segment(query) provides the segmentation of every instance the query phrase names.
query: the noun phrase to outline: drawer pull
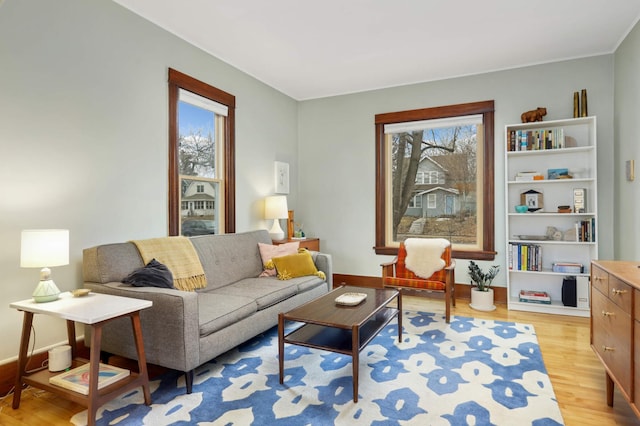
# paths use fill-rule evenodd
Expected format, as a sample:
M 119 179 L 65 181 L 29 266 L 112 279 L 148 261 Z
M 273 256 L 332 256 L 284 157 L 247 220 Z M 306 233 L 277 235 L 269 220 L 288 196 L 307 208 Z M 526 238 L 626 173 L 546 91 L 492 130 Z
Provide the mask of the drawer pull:
M 602 313 L 602 315 L 606 317 L 608 316 L 612 316 L 615 314 L 612 312 L 608 312 L 603 310 Z
M 619 295 L 627 293 L 627 290 L 612 289 L 612 293 L 615 295 Z
M 615 351 L 615 348 L 614 347 L 610 347 L 603 345 L 602 347 L 603 351 Z
M 606 279 L 603 277 L 599 276 L 595 276 L 594 279 L 596 281 L 603 281 Z

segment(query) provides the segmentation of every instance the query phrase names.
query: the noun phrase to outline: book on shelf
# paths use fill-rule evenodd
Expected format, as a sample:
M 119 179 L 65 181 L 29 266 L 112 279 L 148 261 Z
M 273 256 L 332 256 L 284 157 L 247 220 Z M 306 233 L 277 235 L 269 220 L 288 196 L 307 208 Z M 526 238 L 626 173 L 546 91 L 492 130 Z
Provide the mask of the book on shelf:
M 542 247 L 536 244 L 522 243 L 509 243 L 509 249 L 508 266 L 510 270 L 533 271 L 542 271 Z
M 88 362 L 80 366 L 52 377 L 49 380 L 50 383 L 88 396 L 89 390 L 90 366 Z M 130 375 L 129 370 L 101 363 L 99 364 L 98 385 L 98 389 L 102 388 L 118 381 Z
M 584 266 L 582 263 L 572 262 L 554 262 L 552 265 L 552 272 L 564 273 L 579 274 L 584 272 Z
M 521 290 L 519 296 L 519 301 L 524 302 L 532 303 L 551 304 L 551 299 L 548 293 L 544 291 Z
M 547 170 L 547 177 L 549 180 L 564 179 L 570 178 L 569 172 L 567 168 L 553 168 Z
M 576 241 L 581 242 L 595 242 L 595 235 L 596 231 L 595 218 L 590 219 L 582 220 L 575 223 Z

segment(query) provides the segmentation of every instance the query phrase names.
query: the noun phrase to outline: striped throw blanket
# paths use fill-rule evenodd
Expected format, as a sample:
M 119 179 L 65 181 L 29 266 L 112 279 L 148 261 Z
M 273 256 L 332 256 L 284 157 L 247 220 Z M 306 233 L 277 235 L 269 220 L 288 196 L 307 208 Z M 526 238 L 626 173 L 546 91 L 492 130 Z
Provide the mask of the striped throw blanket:
M 197 253 L 191 242 L 187 237 L 180 236 L 140 240 L 133 240 L 141 255 L 145 264 L 149 263 L 154 258 L 159 262 L 165 264 L 173 274 L 174 278 L 174 286 L 178 289 L 186 291 L 193 291 L 199 288 L 203 288 L 207 285 L 205 273 Z

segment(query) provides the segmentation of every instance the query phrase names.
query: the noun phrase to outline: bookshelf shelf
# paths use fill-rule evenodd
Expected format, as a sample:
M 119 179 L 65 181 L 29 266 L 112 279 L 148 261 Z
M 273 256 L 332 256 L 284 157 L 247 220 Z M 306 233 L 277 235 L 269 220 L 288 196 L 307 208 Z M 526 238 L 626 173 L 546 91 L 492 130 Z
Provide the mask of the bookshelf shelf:
M 560 302 L 554 301 L 549 305 L 524 302 L 520 302 L 517 297 L 509 297 L 509 309 L 522 311 L 543 313 L 561 315 L 567 315 L 585 317 L 590 317 L 590 312 L 588 308 L 567 307 Z
M 584 117 L 580 118 L 531 123 L 521 123 L 505 126 L 505 207 L 507 274 L 508 308 L 512 310 L 579 316 L 589 316 L 589 264 L 598 255 L 597 204 L 596 117 Z M 576 276 L 577 293 L 588 296 L 578 301 L 577 306 L 565 306 L 562 300 L 564 279 L 568 276 Z M 519 301 L 519 294 L 522 290 L 548 293 L 551 298 L 551 305 Z M 520 213 L 515 212 L 515 206 L 524 204 L 522 193 L 537 192 L 540 205 L 533 204 L 541 210 Z M 584 273 L 568 273 L 554 272 L 551 265 L 556 262 L 570 262 L 584 265 Z M 581 209 L 576 198 L 576 191 L 583 194 L 584 204 Z M 559 212 L 561 206 L 570 206 L 571 210 L 568 214 Z M 559 179 L 548 179 L 560 175 Z M 535 176 L 540 180 L 530 180 Z

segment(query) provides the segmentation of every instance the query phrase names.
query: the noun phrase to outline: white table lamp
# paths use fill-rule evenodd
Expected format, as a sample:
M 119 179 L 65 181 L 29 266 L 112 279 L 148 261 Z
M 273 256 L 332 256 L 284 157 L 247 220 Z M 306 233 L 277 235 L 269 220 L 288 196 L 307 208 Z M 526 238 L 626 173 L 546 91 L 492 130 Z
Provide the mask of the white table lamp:
M 265 198 L 265 219 L 273 219 L 273 225 L 269 232 L 270 236 L 273 240 L 280 240 L 284 239 L 284 232 L 280 225 L 279 220 L 288 218 L 288 209 L 286 196 L 280 195 L 282 196 L 270 196 Z
M 58 299 L 60 292 L 51 277 L 51 271 L 48 267 L 67 265 L 69 264 L 69 231 L 56 229 L 45 229 L 41 230 L 23 230 L 21 238 L 21 250 L 20 267 L 37 267 L 42 268 L 40 272 L 40 280 L 32 296 L 36 302 L 48 302 Z

